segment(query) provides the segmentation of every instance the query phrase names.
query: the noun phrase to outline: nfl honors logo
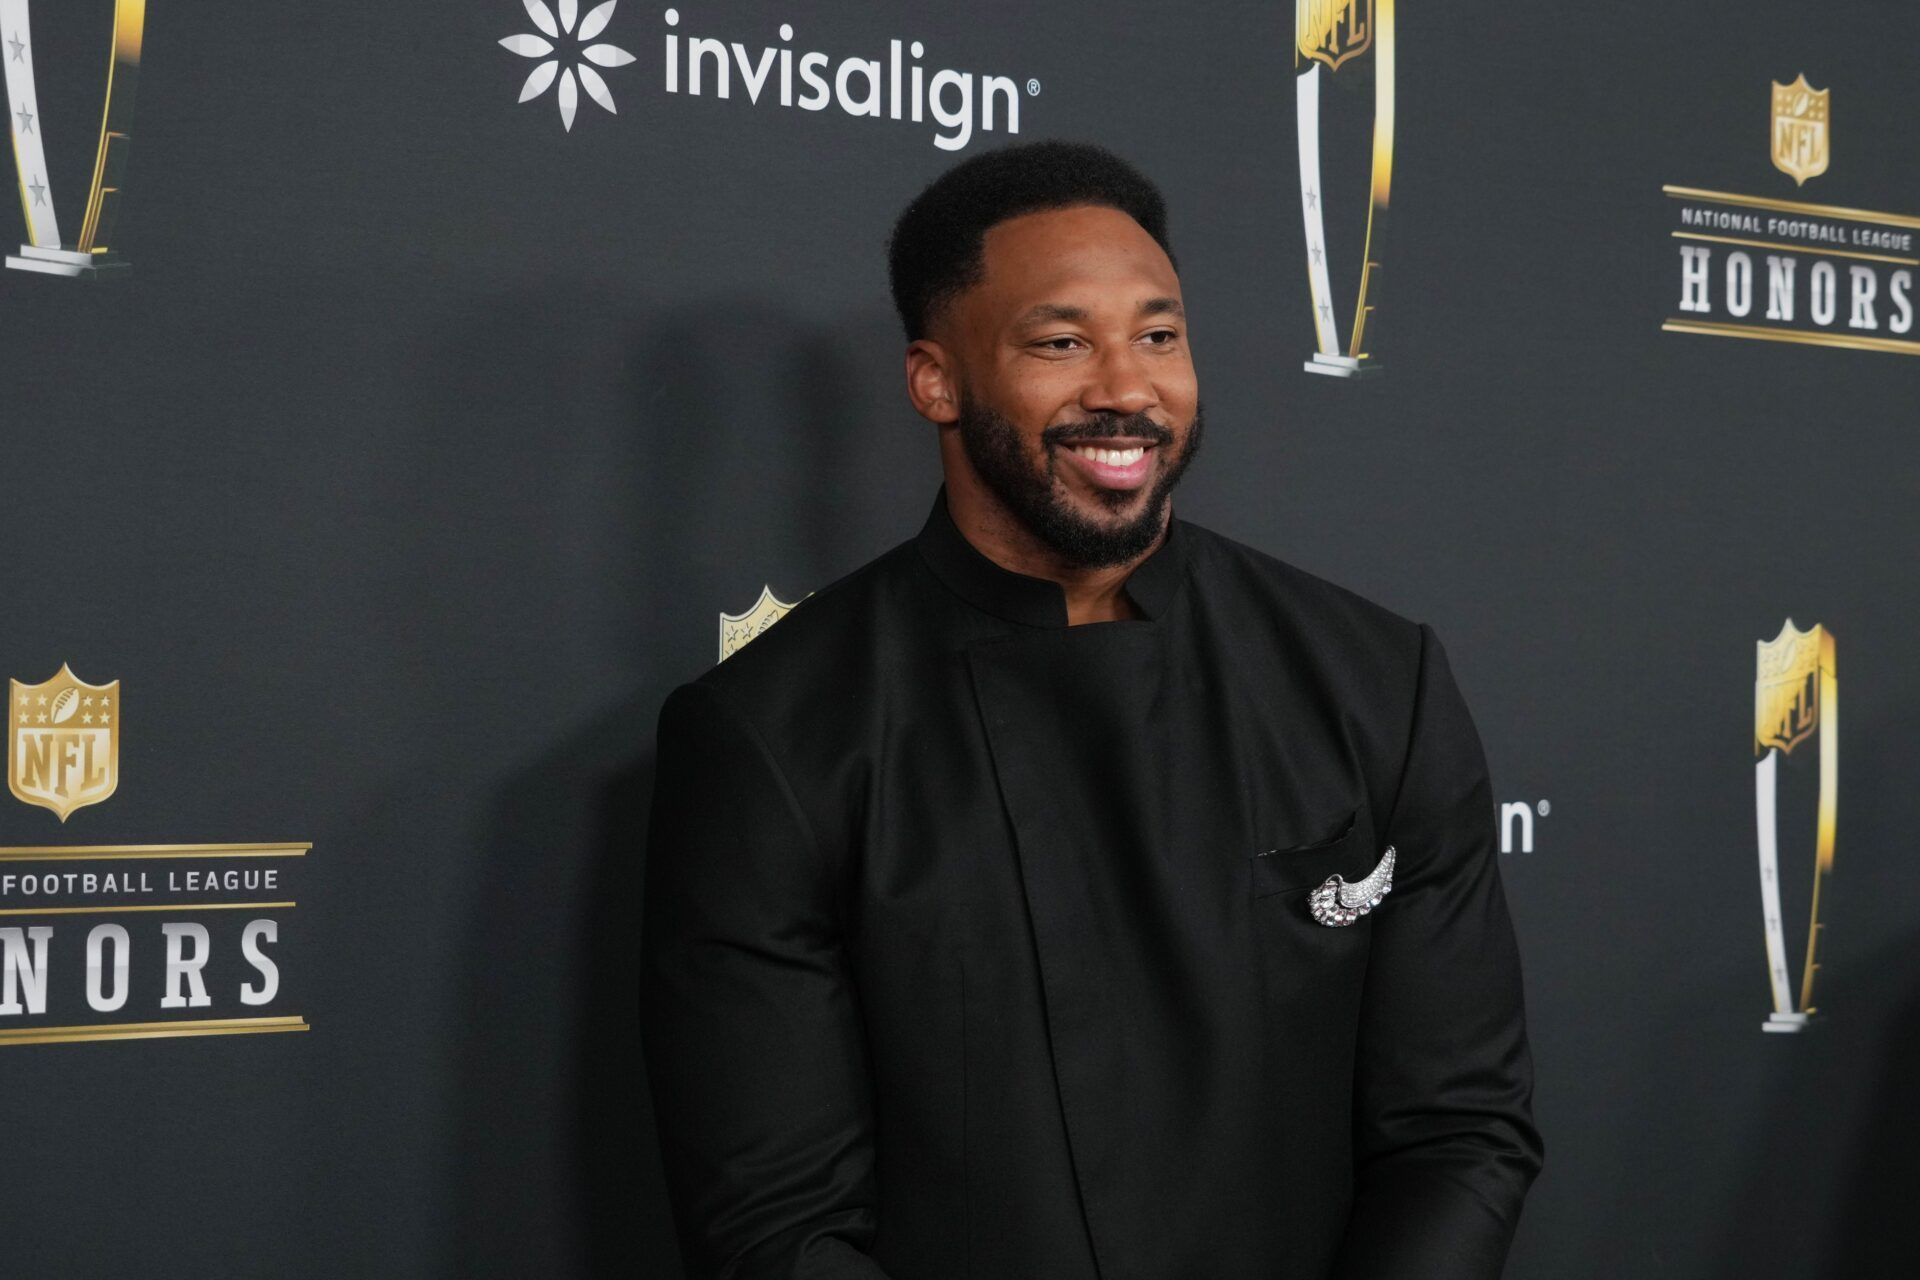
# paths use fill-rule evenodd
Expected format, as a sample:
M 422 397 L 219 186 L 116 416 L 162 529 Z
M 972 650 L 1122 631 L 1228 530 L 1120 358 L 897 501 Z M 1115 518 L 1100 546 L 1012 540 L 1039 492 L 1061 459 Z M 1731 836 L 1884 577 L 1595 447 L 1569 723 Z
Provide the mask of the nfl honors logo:
M 109 799 L 117 787 L 120 737 L 120 681 L 98 686 L 83 681 L 64 664 L 58 673 L 40 685 L 9 680 L 8 786 L 20 801 L 52 810 L 63 823 L 73 810 Z
M 1772 161 L 1776 168 L 1794 179 L 1797 186 L 1827 170 L 1829 161 L 1829 90 L 1813 90 L 1802 72 L 1791 85 L 1772 81 Z

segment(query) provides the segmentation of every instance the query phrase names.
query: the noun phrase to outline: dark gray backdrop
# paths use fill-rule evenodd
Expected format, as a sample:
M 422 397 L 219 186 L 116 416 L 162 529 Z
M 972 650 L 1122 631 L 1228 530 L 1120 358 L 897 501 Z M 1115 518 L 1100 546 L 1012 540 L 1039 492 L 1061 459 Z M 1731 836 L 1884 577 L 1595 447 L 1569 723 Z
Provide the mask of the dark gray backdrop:
M 38 682 L 64 662 L 135 699 L 118 794 L 68 820 L 0 798 L 0 843 L 313 840 L 287 973 L 311 1034 L 0 1048 L 6 1269 L 21 1276 L 676 1275 L 634 1031 L 634 931 L 654 714 L 667 689 L 713 661 L 717 612 L 817 588 L 914 532 L 939 477 L 931 431 L 906 405 L 881 240 L 902 203 L 955 158 L 919 126 L 663 92 L 663 9 L 623 0 L 604 34 L 639 60 L 604 73 L 620 112 L 513 101 L 531 64 L 496 43 L 533 26 L 516 0 L 464 5 L 153 6 L 120 239 L 136 266 L 117 288 L 0 271 L 1 674 Z M 1900 5 L 1400 6 L 1400 122 L 1376 382 L 1313 379 L 1293 140 L 1291 5 L 686 4 L 678 31 L 765 47 L 792 20 L 795 48 L 885 58 L 889 38 L 926 41 L 924 65 L 1039 79 L 1019 135 L 1097 139 L 1137 161 L 1167 191 L 1211 432 L 1178 511 L 1437 626 L 1481 725 L 1501 801 L 1551 802 L 1531 852 L 1502 858 L 1525 959 L 1547 1158 L 1509 1272 L 1524 1277 L 1871 1275 L 1914 1192 L 1920 901 L 1915 878 L 1916 386 L 1913 357 L 1661 333 L 1680 286 L 1666 182 L 1920 213 L 1919 15 Z M 1768 1037 L 1749 779 L 1753 648 L 1788 616 L 1835 631 L 1847 711 L 1822 1025 L 1804 1037 Z M 1798 193 L 1766 162 L 1767 82 L 1801 73 L 1834 93 L 1834 167 Z M 70 219 L 97 107 L 67 71 L 40 92 Z M 39 13 L 41 70 L 103 62 L 106 5 L 91 28 Z

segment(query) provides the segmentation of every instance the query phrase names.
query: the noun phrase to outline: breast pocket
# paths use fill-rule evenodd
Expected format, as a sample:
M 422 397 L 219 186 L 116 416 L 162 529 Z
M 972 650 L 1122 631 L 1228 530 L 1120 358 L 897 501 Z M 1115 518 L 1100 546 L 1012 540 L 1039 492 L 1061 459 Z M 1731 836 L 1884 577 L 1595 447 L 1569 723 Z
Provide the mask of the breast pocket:
M 1345 927 L 1328 927 L 1314 920 L 1308 894 L 1336 874 L 1350 882 L 1362 880 L 1378 861 L 1370 810 L 1363 804 L 1294 825 L 1271 846 L 1249 856 L 1251 963 L 1262 993 L 1263 1039 L 1270 1062 L 1291 1064 L 1305 1072 L 1310 1060 L 1321 1060 L 1316 1078 L 1350 1081 L 1352 1037 L 1360 1005 L 1375 917 L 1370 914 Z M 1344 1102 L 1334 1098 L 1329 1110 L 1345 1115 Z
M 1258 851 L 1251 856 L 1252 893 L 1255 898 L 1315 888 L 1336 874 L 1352 882 L 1365 876 L 1373 865 L 1371 821 L 1363 805 L 1316 824 L 1303 824 L 1304 829 L 1325 831 L 1319 838 Z

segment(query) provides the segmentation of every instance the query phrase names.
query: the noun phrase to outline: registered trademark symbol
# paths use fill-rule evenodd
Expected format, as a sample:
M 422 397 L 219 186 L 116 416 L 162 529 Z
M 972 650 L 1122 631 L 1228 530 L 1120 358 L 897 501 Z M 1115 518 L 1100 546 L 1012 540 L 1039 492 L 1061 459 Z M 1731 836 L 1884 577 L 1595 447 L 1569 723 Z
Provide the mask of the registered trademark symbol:
M 1040 92 L 1041 88 L 1040 81 L 1036 78 L 1030 78 L 1027 83 L 1027 91 L 1030 96 L 1037 96 Z
M 1551 805 L 1548 800 L 1542 799 L 1537 803 L 1536 808 L 1538 814 L 1543 817 L 1551 813 Z

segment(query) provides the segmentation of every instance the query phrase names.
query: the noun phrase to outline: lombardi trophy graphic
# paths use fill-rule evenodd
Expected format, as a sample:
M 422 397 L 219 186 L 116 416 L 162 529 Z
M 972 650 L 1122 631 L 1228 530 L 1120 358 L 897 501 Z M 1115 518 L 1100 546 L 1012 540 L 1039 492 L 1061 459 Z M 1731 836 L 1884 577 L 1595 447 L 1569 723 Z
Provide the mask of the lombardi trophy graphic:
M 1755 786 L 1757 843 L 1767 957 L 1774 1007 L 1762 1029 L 1771 1032 L 1800 1032 L 1818 1010 L 1813 998 L 1823 933 L 1822 896 L 1833 866 L 1837 819 L 1838 749 L 1838 694 L 1834 636 L 1821 624 L 1802 632 L 1789 617 L 1774 640 L 1757 644 L 1755 690 Z M 1779 827 L 1781 774 L 1796 748 L 1811 741 L 1816 744 L 1817 788 L 1811 858 L 1796 864 L 1811 870 L 1807 941 L 1796 1006 L 1784 924 Z
M 71 277 L 108 278 L 128 271 L 128 261 L 112 250 L 112 233 L 121 201 L 144 26 L 145 0 L 116 0 L 100 129 L 86 201 L 78 223 L 70 222 L 63 237 L 46 162 L 45 128 L 36 91 L 33 36 L 28 0 L 0 0 L 0 57 L 8 99 L 9 124 L 27 237 L 19 253 L 5 258 L 9 268 Z M 55 15 L 69 12 L 69 3 L 54 7 Z
M 1304 366 L 1309 372 L 1349 378 L 1377 371 L 1380 366 L 1367 344 L 1378 336 L 1372 320 L 1380 293 L 1380 242 L 1390 189 L 1394 124 L 1395 0 L 1296 0 L 1296 96 L 1301 196 L 1317 349 Z M 1366 163 L 1366 217 L 1359 218 L 1360 205 L 1335 170 L 1356 167 L 1352 162 Z M 1371 98 L 1371 138 L 1361 131 Z M 1352 296 L 1351 312 L 1343 312 L 1343 299 Z M 1357 282 L 1343 289 L 1357 268 Z M 1343 319 L 1350 319 L 1342 346 Z

